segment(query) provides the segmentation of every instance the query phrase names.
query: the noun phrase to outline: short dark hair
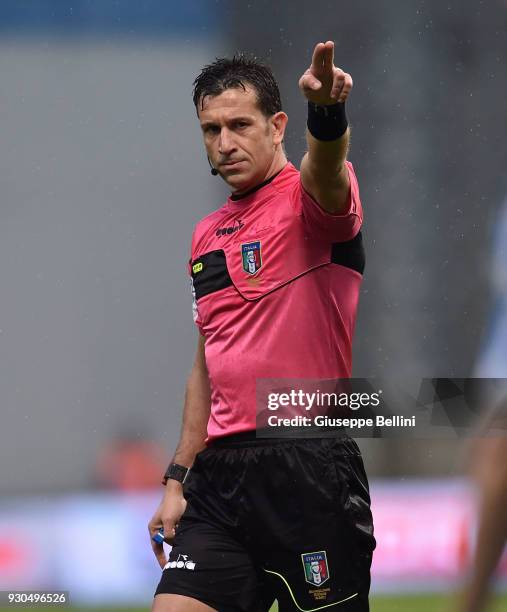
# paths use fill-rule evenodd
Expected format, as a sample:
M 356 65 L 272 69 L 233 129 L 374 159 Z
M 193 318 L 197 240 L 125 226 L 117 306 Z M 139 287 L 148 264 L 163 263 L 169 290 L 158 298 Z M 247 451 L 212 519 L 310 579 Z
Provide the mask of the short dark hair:
M 280 94 L 278 86 L 271 69 L 262 63 L 254 57 L 248 57 L 242 54 L 237 54 L 232 59 L 224 58 L 218 58 L 212 63 L 204 67 L 193 83 L 193 101 L 197 111 L 199 103 L 203 101 L 205 96 L 216 96 L 231 88 L 241 88 L 246 89 L 246 84 L 251 86 L 256 90 L 258 106 L 263 114 L 268 117 L 282 110 Z

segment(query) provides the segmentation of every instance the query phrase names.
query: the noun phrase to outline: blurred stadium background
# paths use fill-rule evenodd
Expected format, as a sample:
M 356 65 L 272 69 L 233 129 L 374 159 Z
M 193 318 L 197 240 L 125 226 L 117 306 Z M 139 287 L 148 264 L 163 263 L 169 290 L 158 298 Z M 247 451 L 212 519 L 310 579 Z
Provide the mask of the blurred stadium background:
M 67 589 L 75 605 L 148 609 L 159 572 L 148 542 L 146 525 L 160 498 L 159 477 L 177 442 L 184 385 L 195 345 L 186 263 L 193 223 L 222 202 L 227 189 L 209 173 L 190 96 L 192 80 L 204 63 L 236 51 L 252 52 L 272 63 L 290 120 L 286 146 L 295 164 L 303 154 L 305 107 L 296 85 L 317 40 L 336 40 L 336 63 L 352 73 L 355 85 L 348 107 L 353 130 L 350 158 L 358 174 L 366 217 L 367 266 L 355 341 L 355 377 L 429 377 L 506 376 L 484 367 L 502 299 L 506 277 L 492 265 L 494 247 L 503 255 L 505 243 L 493 240 L 507 190 L 505 121 L 507 36 L 507 3 L 502 0 L 336 2 L 192 0 L 184 3 L 167 0 L 3 0 L 0 6 L 1 135 L 0 276 L 2 287 L 0 314 L 1 453 L 0 470 L 0 589 Z M 360 440 L 371 481 L 378 547 L 373 566 L 373 611 L 445 609 L 445 595 L 457 587 L 469 559 L 473 534 L 474 492 L 463 477 L 463 440 Z M 507 585 L 507 559 L 499 569 L 499 589 Z

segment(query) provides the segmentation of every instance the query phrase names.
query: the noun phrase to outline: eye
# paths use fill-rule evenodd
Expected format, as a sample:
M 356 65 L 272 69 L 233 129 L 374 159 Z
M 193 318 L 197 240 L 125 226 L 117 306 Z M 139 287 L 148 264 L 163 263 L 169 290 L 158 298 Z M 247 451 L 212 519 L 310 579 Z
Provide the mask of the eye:
M 244 129 L 244 128 L 248 127 L 248 123 L 244 121 L 239 121 L 235 123 L 236 127 L 236 128 L 240 129 Z
M 205 127 L 204 132 L 205 134 L 214 135 L 218 134 L 220 132 L 220 128 L 218 126 L 214 125 L 210 125 Z

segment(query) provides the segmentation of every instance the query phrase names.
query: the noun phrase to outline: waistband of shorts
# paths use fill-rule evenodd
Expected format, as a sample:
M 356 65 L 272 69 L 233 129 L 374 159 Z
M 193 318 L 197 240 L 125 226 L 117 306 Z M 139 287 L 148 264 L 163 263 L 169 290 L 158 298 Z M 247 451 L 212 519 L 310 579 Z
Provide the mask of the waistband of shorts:
M 284 436 L 280 437 L 274 437 L 272 430 L 252 430 L 229 435 L 217 438 L 210 441 L 207 445 L 208 448 L 245 447 L 250 446 L 269 446 L 287 443 L 307 442 L 313 440 L 322 440 L 324 439 L 335 440 L 339 439 L 344 440 L 353 440 L 346 432 L 341 433 L 334 429 L 333 435 L 323 436 L 313 436 L 303 435 L 291 437 Z

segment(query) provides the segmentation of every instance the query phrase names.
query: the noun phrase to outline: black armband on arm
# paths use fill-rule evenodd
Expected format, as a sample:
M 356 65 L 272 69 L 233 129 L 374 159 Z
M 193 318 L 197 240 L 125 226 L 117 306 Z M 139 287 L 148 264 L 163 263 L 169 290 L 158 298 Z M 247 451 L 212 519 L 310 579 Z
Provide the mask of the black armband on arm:
M 310 133 L 315 139 L 322 141 L 333 141 L 339 139 L 346 132 L 348 125 L 347 118 L 345 112 L 345 103 L 338 103 L 326 106 L 320 106 L 308 101 L 308 113 L 307 126 Z

